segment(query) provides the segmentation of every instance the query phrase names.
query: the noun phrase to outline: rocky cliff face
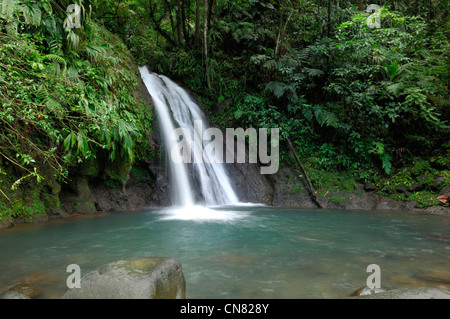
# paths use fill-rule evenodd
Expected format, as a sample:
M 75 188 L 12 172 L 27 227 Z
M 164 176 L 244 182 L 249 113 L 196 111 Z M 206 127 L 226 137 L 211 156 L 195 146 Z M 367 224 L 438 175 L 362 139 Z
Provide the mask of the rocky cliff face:
M 231 176 L 242 201 L 261 203 L 278 207 L 306 209 L 316 209 L 317 207 L 307 191 L 306 184 L 304 180 L 295 169 L 288 167 L 281 168 L 276 174 L 270 175 L 260 175 L 259 168 L 256 164 L 233 164 L 229 170 Z M 362 183 L 355 183 L 354 190 L 337 190 L 323 191 L 316 196 L 321 205 L 326 209 L 367 210 L 407 210 L 411 211 L 416 210 L 421 212 L 444 215 L 450 215 L 450 208 L 442 206 L 419 209 L 416 202 L 400 202 L 376 193 L 374 188 L 369 187 Z

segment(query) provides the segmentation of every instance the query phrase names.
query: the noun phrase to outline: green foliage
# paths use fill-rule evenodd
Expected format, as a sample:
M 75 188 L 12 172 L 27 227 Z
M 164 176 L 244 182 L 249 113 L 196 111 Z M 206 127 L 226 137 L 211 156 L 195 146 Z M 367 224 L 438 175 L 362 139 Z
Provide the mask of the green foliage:
M 442 159 L 441 158 L 432 158 L 427 160 L 423 159 L 418 159 L 413 163 L 398 170 L 394 174 L 388 178 L 384 177 L 379 177 L 374 180 L 381 194 L 387 195 L 396 200 L 412 202 L 417 202 L 418 207 L 423 207 L 441 205 L 437 198 L 440 191 L 450 184 L 450 174 L 448 170 L 449 166 L 442 170 L 433 167 L 433 164 Z M 439 177 L 444 179 L 440 184 L 435 184 Z
M 308 167 L 307 170 L 308 175 L 315 189 L 319 190 L 320 194 L 323 195 L 328 192 L 333 191 L 346 191 L 351 192 L 355 190 L 356 182 L 354 177 L 350 175 L 345 173 L 333 172 L 329 172 Z
M 148 170 L 148 169 L 145 168 L 141 166 L 135 165 L 131 170 L 131 174 L 137 183 L 150 183 L 152 182 L 152 178 Z
M 122 187 L 121 182 L 115 179 L 106 179 L 104 182 L 105 186 L 106 186 L 111 189 L 120 189 Z
M 8 179 L 14 181 L 8 185 L 2 184 L 2 195 L 5 205 L 14 211 L 19 208 L 13 204 L 18 194 L 11 194 L 8 189 L 17 190 L 28 187 L 25 182 L 33 178 L 39 182 L 48 177 L 49 170 L 61 183 L 67 179 L 72 168 L 91 160 L 104 159 L 106 165 L 117 161 L 132 163 L 139 156 L 150 157 L 145 148 L 151 129 L 152 115 L 149 109 L 135 98 L 134 93 L 137 86 L 138 72 L 131 55 L 121 40 L 91 19 L 83 2 L 79 2 L 82 8 L 82 28 L 67 28 L 65 7 L 69 4 L 46 1 L 3 1 L 1 5 L 0 26 L 0 163 Z M 39 205 L 31 205 L 31 210 L 37 212 L 42 210 Z
M 437 174 L 445 175 L 449 168 L 449 56 L 448 26 L 445 3 L 437 1 L 384 1 L 380 16 L 381 28 L 370 28 L 367 24 L 368 13 L 350 1 L 313 1 L 307 0 L 283 1 L 207 1 L 187 1 L 105 0 L 77 1 L 82 7 L 82 28 L 68 28 L 66 8 L 70 1 L 3 0 L 0 5 L 0 167 L 9 179 L 11 185 L 2 185 L 2 199 L 11 200 L 9 187 L 17 180 L 27 182 L 43 175 L 41 166 L 49 167 L 61 179 L 67 178 L 70 167 L 101 159 L 113 163 L 129 163 L 154 157 L 154 149 L 148 148 L 146 138 L 151 129 L 152 114 L 133 97 L 138 72 L 132 66 L 136 61 L 181 82 L 195 93 L 212 121 L 226 127 L 281 128 L 281 163 L 294 164 L 294 157 L 284 141 L 289 138 L 303 162 L 313 170 L 346 175 L 362 180 L 378 179 L 383 192 L 398 197 L 397 187 L 415 182 L 421 174 L 427 178 L 425 190 L 432 194 L 431 179 Z M 324 185 L 323 177 L 313 177 L 317 186 Z M 402 172 L 402 167 L 409 167 L 413 173 Z

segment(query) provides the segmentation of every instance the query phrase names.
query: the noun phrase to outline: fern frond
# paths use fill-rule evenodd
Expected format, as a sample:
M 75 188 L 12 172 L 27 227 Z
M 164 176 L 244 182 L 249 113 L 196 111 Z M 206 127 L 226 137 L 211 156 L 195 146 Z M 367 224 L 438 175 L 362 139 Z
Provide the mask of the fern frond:
M 80 41 L 79 37 L 73 30 L 69 30 L 66 37 L 69 47 L 76 51 L 79 47 Z
M 17 35 L 18 31 L 17 33 L 18 27 L 18 23 L 15 21 L 11 21 L 7 23 L 5 27 L 7 32 L 7 34 L 12 35 Z
M 63 108 L 52 96 L 48 95 L 44 101 L 44 103 L 50 110 L 55 111 L 56 111 L 55 114 L 61 114 L 57 112 L 60 111 L 64 111 Z
M 56 62 L 65 65 L 67 64 L 65 59 L 58 55 L 54 54 L 47 54 L 44 58 L 44 59 L 48 59 L 54 62 Z
M 106 51 L 105 47 L 98 45 L 94 45 L 88 44 L 85 49 L 86 52 L 88 56 L 91 61 L 97 61 L 98 58 L 106 52 Z
M 310 68 L 306 68 L 304 69 L 308 72 L 309 76 L 314 77 L 319 76 L 324 74 L 324 72 L 323 71 L 319 69 Z
M 298 51 L 298 53 L 296 55 L 297 60 L 302 64 L 306 64 L 309 60 L 310 59 L 311 51 L 309 48 L 303 48 L 302 50 Z
M 17 0 L 3 0 L 1 6 L 1 15 L 5 20 L 10 21 L 12 20 L 14 11 L 16 10 L 18 6 L 17 4 Z
M 65 59 L 58 55 L 54 54 L 46 54 L 48 55 L 44 56 L 44 60 L 49 60 L 53 62 L 47 67 L 47 71 L 51 74 L 58 76 L 66 72 L 67 68 L 67 63 Z
M 272 91 L 277 98 L 279 98 L 283 96 L 286 90 L 286 84 L 281 82 L 271 81 L 273 82 L 269 82 L 266 86 L 266 90 L 268 91 Z
M 63 47 L 62 41 L 62 37 L 58 37 L 51 39 L 48 41 L 49 51 L 52 54 L 59 55 L 59 56 L 63 55 L 62 45 Z
M 34 94 L 39 101 L 42 101 L 48 98 L 49 94 L 49 93 L 46 87 L 45 86 L 41 86 L 39 89 L 34 92 Z
M 23 16 L 24 16 L 26 24 L 30 24 L 35 26 L 39 26 L 41 22 L 42 15 L 41 10 L 37 5 L 38 4 L 30 5 L 32 4 L 27 4 L 22 7 Z

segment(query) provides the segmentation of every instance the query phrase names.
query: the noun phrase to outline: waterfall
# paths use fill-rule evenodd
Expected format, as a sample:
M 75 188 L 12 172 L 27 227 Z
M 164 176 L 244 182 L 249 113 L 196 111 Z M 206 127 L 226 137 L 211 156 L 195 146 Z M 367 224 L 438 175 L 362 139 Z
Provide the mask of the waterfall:
M 211 159 L 198 161 L 193 160 L 191 164 L 175 161 L 171 158 L 172 150 L 176 149 L 178 141 L 174 137 L 174 133 L 177 128 L 182 128 L 191 138 L 190 144 L 195 157 L 195 147 L 203 149 L 206 145 L 203 139 L 203 132 L 209 127 L 209 123 L 199 106 L 195 103 L 184 89 L 165 76 L 149 72 L 146 66 L 139 68 L 142 79 L 153 100 L 156 113 L 160 125 L 162 137 L 165 143 L 173 193 L 173 205 L 183 207 L 196 205 L 198 190 L 205 206 L 237 205 L 239 200 L 232 187 L 224 165 Z

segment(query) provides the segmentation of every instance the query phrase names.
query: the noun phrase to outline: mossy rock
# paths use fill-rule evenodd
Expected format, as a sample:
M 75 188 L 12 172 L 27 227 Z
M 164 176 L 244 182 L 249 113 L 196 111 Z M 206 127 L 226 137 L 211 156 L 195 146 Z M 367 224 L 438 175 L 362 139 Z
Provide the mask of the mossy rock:
M 86 160 L 78 169 L 78 174 L 83 177 L 95 177 L 99 175 L 101 169 L 98 160 L 90 159 L 91 160 Z
M 61 204 L 64 210 L 71 213 L 88 214 L 96 212 L 96 209 L 94 201 L 94 197 L 91 192 L 87 179 L 82 177 L 78 177 L 73 179 L 73 180 L 68 186 L 69 191 L 65 191 L 61 192 L 60 196 Z
M 185 293 L 186 285 L 181 265 L 176 259 L 160 257 L 138 257 L 111 262 L 98 268 L 81 278 L 80 288 L 73 288 L 69 290 L 63 295 L 62 299 L 185 299 Z
M 11 224 L 12 226 L 14 220 L 13 219 L 11 216 L 4 216 L 0 217 L 0 231 L 7 228 L 11 227 Z
M 108 163 L 108 164 L 105 168 L 105 173 L 106 177 L 105 179 L 115 180 L 120 181 L 123 185 L 127 182 L 129 178 L 129 174 L 131 170 L 132 166 L 131 162 L 127 161 L 125 161 L 115 160 L 115 161 Z
M 344 202 L 348 200 L 348 196 L 346 196 L 342 194 L 333 194 L 329 199 L 330 202 L 335 203 L 339 203 Z

